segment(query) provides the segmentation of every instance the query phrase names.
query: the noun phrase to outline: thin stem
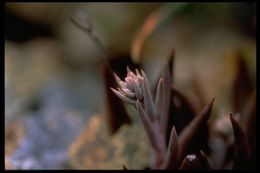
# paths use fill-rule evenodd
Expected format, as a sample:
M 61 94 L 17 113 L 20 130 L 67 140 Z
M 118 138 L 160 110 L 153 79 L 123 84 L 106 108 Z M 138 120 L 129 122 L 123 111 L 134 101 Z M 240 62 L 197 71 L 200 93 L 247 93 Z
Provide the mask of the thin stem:
M 74 15 L 70 17 L 70 21 L 76 26 L 83 31 L 89 35 L 91 39 L 97 46 L 101 51 L 105 58 L 105 60 L 109 65 L 109 69 L 112 70 L 110 66 L 108 53 L 102 44 L 102 43 L 93 29 L 93 26 L 89 18 L 89 16 L 86 11 L 82 10 L 77 10 Z

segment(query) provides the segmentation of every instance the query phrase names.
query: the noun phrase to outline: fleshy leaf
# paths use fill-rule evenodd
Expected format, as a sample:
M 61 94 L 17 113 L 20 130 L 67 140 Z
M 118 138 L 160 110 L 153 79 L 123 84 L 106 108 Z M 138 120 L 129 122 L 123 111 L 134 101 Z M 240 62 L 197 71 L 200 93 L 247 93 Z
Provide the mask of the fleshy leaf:
M 174 56 L 174 51 L 173 51 L 163 70 L 162 79 L 163 77 L 164 82 L 162 86 L 163 90 L 163 96 L 161 99 L 163 107 L 162 106 L 161 117 L 160 122 L 162 131 L 166 139 L 166 134 L 168 126 L 169 113 L 170 111 L 169 109 L 170 107 L 171 93 L 172 77 L 170 72 L 171 68 L 172 68 L 170 63 L 172 63 Z
M 237 120 L 234 119 L 232 113 L 230 113 L 230 118 L 232 125 L 234 133 L 235 143 L 235 152 L 234 165 L 234 169 L 237 170 L 244 170 L 248 169 L 249 150 L 248 141 L 248 140 L 242 128 L 237 121 Z
M 114 77 L 116 81 L 116 82 L 120 84 L 122 82 L 123 82 L 118 76 L 116 73 L 113 73 Z
M 144 77 L 143 83 L 143 87 L 144 103 L 144 107 L 145 111 L 148 115 L 151 121 L 153 122 L 155 118 L 156 114 L 155 109 L 155 107 L 151 93 L 151 92 L 148 79 L 147 78 L 143 71 L 140 72 L 142 72 L 142 76 Z
M 211 111 L 215 98 L 214 98 L 209 105 L 208 105 L 194 118 L 184 129 L 181 133 L 179 137 L 179 143 L 180 149 L 179 147 L 178 160 L 180 165 L 180 161 L 182 161 L 187 153 L 189 149 L 189 147 L 192 147 L 192 142 L 197 140 L 196 138 L 201 131 L 201 127 L 203 127 L 207 122 L 211 113 Z
M 153 148 L 157 150 L 158 149 L 156 144 L 157 144 L 156 138 L 158 138 L 155 135 L 154 128 L 151 121 L 150 120 L 148 116 L 142 107 L 142 106 L 139 100 L 137 100 L 136 103 L 136 107 L 138 112 L 140 116 L 141 121 L 144 127 L 149 138 L 151 144 Z
M 243 128 L 244 130 L 245 128 L 245 133 L 248 139 L 250 150 L 250 156 L 249 156 L 251 160 L 250 163 L 250 168 L 255 169 L 256 165 L 256 143 L 256 89 L 255 89 L 252 94 L 247 104 L 246 110 L 244 111 L 241 120 L 241 124 Z
M 171 133 L 170 139 L 169 141 L 167 154 L 166 159 L 164 164 L 164 168 L 167 169 L 177 169 L 178 150 L 179 146 L 179 142 L 176 130 L 174 126 L 173 127 Z
M 141 70 L 142 78 L 143 76 L 145 83 L 146 81 L 148 91 L 152 90 L 151 89 L 150 83 L 146 75 L 143 70 Z
M 243 128 L 244 130 L 245 128 L 245 133 L 248 138 L 249 145 L 252 146 L 256 135 L 256 89 L 255 89 L 248 100 L 246 107 L 241 117 L 241 121 L 240 121 Z
M 126 102 L 131 104 L 135 104 L 135 101 L 134 101 L 122 94 L 116 90 L 112 88 L 110 89 L 121 99 Z
M 157 88 L 155 102 L 156 113 L 156 117 L 159 121 L 160 119 L 159 115 L 160 116 L 163 116 L 161 115 L 163 108 L 163 101 L 162 103 L 161 99 L 163 96 L 163 86 L 162 88 L 163 83 L 163 79 L 161 78 L 159 81 Z

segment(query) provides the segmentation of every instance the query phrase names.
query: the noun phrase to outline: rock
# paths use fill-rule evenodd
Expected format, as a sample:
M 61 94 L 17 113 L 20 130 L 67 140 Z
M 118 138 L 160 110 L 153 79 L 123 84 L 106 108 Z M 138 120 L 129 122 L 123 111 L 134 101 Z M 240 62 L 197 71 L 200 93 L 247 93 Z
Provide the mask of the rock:
M 99 115 L 93 115 L 88 122 L 85 128 L 75 141 L 69 148 L 69 152 L 71 163 L 75 168 L 82 169 L 123 169 L 122 165 L 124 165 L 129 169 L 142 169 L 146 167 L 149 163 L 149 155 L 150 150 L 148 142 L 144 132 L 140 124 L 127 125 L 123 125 L 119 130 L 114 136 L 109 136 L 107 130 L 105 126 L 104 118 Z

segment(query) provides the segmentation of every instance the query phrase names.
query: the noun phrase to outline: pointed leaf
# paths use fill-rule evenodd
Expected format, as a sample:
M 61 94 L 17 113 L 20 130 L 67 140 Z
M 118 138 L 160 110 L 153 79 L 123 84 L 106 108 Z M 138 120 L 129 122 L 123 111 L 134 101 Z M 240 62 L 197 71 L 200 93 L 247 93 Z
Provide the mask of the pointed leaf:
M 171 133 L 170 140 L 168 145 L 168 149 L 166 158 L 164 166 L 165 169 L 177 169 L 178 150 L 179 146 L 179 142 L 176 130 L 174 126 L 173 127 Z
M 115 79 L 118 84 L 121 84 L 119 83 L 123 82 L 118 76 L 116 73 L 113 73 Z
M 242 128 L 237 121 L 237 120 L 234 119 L 232 113 L 230 113 L 230 118 L 232 125 L 234 133 L 235 143 L 235 151 L 234 168 L 236 170 L 243 170 L 248 169 L 249 148 L 248 144 L 248 140 Z
M 171 96 L 171 89 L 172 81 L 170 71 L 170 65 L 167 61 L 163 71 L 163 78 L 164 82 L 162 86 L 163 88 L 163 97 L 161 99 L 163 106 L 161 114 L 161 120 L 160 118 L 161 128 L 163 133 L 166 139 L 166 134 L 168 126 L 169 112 Z M 174 56 L 169 56 L 172 57 L 169 61 L 171 62 L 171 60 L 173 57 Z
M 156 112 L 155 113 L 155 108 L 151 93 L 150 87 L 149 86 L 149 82 L 147 78 L 146 77 L 146 76 L 142 70 L 142 74 L 144 78 L 143 83 L 143 89 L 144 101 L 144 105 L 145 111 L 148 115 L 151 121 L 153 122 L 155 118 Z
M 153 125 L 148 116 L 142 107 L 142 106 L 139 100 L 136 101 L 136 106 L 137 110 L 139 113 L 141 121 L 145 129 L 149 139 L 152 147 L 156 150 L 158 150 L 157 141 L 156 142 L 156 137 Z
M 134 82 L 133 81 L 133 85 L 135 90 L 136 98 L 142 101 L 144 96 L 143 97 L 143 92 L 142 92 L 141 88 L 139 88 L 138 84 Z
M 135 69 L 136 73 L 137 76 L 141 77 L 141 74 L 138 69 Z
M 131 104 L 135 104 L 135 101 L 132 100 L 121 93 L 116 90 L 112 88 L 110 89 L 121 99 L 126 102 Z
M 129 75 L 131 71 L 132 70 L 128 67 L 130 66 L 127 66 L 127 75 Z
M 160 123 L 160 128 L 161 128 L 164 135 L 165 141 L 167 143 L 168 143 L 170 135 L 172 129 L 170 128 L 174 125 L 173 124 L 171 120 L 171 117 L 169 117 L 171 111 L 170 107 L 172 104 L 172 93 L 171 89 L 173 74 L 173 64 L 175 57 L 175 49 L 172 49 L 171 55 L 169 57 L 166 62 L 164 66 L 161 70 L 161 75 L 156 85 L 154 85 L 158 87 L 156 88 L 153 88 L 154 91 L 156 89 L 156 93 L 155 93 L 157 101 L 162 107 L 160 109 L 156 108 L 157 112 L 160 112 L 160 114 L 158 114 Z M 159 92 L 158 91 L 159 83 L 162 78 L 163 80 L 163 82 L 161 88 L 161 93 Z M 159 94 L 157 93 L 160 93 L 160 96 L 156 96 Z
M 245 128 L 245 133 L 248 139 L 249 145 L 252 146 L 255 138 L 256 136 L 256 88 L 251 95 L 248 102 L 247 101 L 246 107 L 241 117 L 241 121 L 240 121 L 243 128 L 244 130 Z
M 135 97 L 135 93 L 130 90 L 126 88 L 122 88 L 122 90 L 128 97 L 133 98 Z
M 163 86 L 162 82 L 163 84 L 163 80 L 162 77 L 159 81 L 157 88 L 155 102 L 156 113 L 156 117 L 159 121 L 160 117 L 158 116 L 162 116 L 161 114 L 163 110 L 163 103 L 161 99 L 163 98 L 163 91 L 162 84 Z
M 143 78 L 146 83 L 148 89 L 150 92 L 151 88 L 150 83 L 146 75 L 142 69 L 141 72 Z
M 214 102 L 215 98 L 214 98 L 209 105 L 206 106 L 188 125 L 181 133 L 179 139 L 179 144 L 180 148 L 179 149 L 178 157 L 179 165 L 184 158 L 192 142 L 196 140 L 196 138 L 195 138 L 200 132 L 201 126 L 202 128 L 205 124 L 206 126 L 207 120 L 208 120 L 211 113 L 212 106 Z

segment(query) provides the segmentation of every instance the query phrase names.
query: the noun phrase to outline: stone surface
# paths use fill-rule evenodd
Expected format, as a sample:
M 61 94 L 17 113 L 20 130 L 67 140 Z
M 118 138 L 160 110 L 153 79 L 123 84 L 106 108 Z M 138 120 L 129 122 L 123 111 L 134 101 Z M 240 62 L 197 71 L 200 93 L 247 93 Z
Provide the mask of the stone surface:
M 103 117 L 99 115 L 93 115 L 87 124 L 86 127 L 78 137 L 74 143 L 70 146 L 69 151 L 71 160 L 71 164 L 75 167 L 79 169 L 118 169 L 122 170 L 124 165 L 129 169 L 143 169 L 148 166 L 149 162 L 149 151 L 150 147 L 148 143 L 147 144 L 147 139 L 142 128 L 140 124 L 128 125 L 123 125 L 119 130 L 114 136 L 109 136 L 105 124 Z

